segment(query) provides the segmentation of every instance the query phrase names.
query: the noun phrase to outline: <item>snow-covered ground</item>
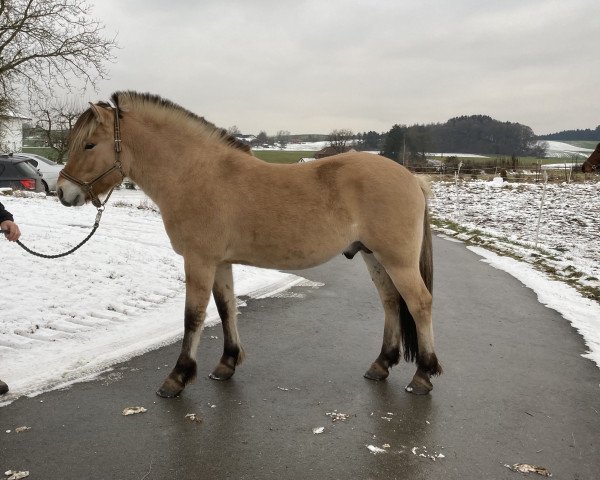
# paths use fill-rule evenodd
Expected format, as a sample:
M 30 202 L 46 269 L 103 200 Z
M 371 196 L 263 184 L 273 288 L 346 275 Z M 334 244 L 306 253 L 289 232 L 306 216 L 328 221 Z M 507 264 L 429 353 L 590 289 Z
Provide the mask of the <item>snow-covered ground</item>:
M 121 190 L 115 192 L 106 209 L 100 227 L 92 239 L 74 254 L 58 260 L 40 259 L 25 252 L 17 245 L 0 238 L 0 255 L 2 262 L 0 273 L 0 378 L 9 384 L 11 392 L 0 400 L 5 404 L 22 395 L 31 395 L 95 375 L 113 364 L 178 339 L 183 333 L 184 276 L 182 259 L 173 252 L 156 207 L 139 191 Z M 95 209 L 91 206 L 67 209 L 54 198 L 41 195 L 28 198 L 2 197 L 1 201 L 15 217 L 22 231 L 21 241 L 29 247 L 44 253 L 59 253 L 73 246 L 87 235 L 95 219 Z M 235 266 L 236 294 L 259 298 L 275 294 L 291 286 L 310 283 L 299 277 L 271 270 Z M 215 306 L 210 303 L 206 325 L 216 325 L 219 321 Z M 215 336 L 222 338 L 220 330 Z
M 583 336 L 589 349 L 586 355 L 600 365 L 600 183 L 547 184 L 545 192 L 543 184 L 506 183 L 499 178 L 492 181 L 432 182 L 431 211 L 441 232 L 450 237 L 466 242 L 492 266 L 507 271 L 535 291 L 540 301 L 562 314 Z M 543 195 L 544 206 L 540 214 Z
M 563 158 L 576 157 L 579 159 L 585 159 L 594 151 L 592 149 L 574 146 L 563 142 L 546 140 L 538 141 L 538 144 L 546 143 L 547 148 L 547 157 L 554 157 Z
M 289 151 L 318 151 L 329 145 L 330 141 L 320 141 L 316 142 L 308 142 L 288 143 L 284 150 Z M 254 147 L 253 150 L 280 150 L 280 148 L 276 147 Z

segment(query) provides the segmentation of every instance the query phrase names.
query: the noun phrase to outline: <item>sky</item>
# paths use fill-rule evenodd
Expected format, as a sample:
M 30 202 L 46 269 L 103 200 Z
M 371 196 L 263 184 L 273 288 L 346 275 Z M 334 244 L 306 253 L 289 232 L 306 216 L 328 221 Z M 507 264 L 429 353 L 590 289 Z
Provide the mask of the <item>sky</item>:
M 533 0 L 504 0 L 500 2 L 482 2 L 478 0 L 379 0 L 342 1 L 300 0 L 173 0 L 169 2 L 154 0 L 92 0 L 94 15 L 106 25 L 106 36 L 116 36 L 120 47 L 109 67 L 110 79 L 98 82 L 98 92 L 90 92 L 88 100 L 106 99 L 115 90 L 135 90 L 159 94 L 225 128 L 236 126 L 244 133 L 288 131 L 292 133 L 328 133 L 335 129 L 388 131 L 394 123 L 407 124 L 441 122 L 458 115 L 485 114 L 502 121 L 514 121 L 530 126 L 537 135 L 572 128 L 595 128 L 600 122 L 597 107 L 600 103 L 600 55 L 597 47 L 600 30 L 600 3 L 596 0 L 549 1 Z

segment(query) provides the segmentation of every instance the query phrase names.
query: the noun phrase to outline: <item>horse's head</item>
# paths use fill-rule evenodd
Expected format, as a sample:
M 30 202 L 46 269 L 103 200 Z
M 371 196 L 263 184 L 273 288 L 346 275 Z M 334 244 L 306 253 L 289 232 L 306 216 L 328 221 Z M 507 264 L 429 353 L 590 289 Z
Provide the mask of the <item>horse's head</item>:
M 101 204 L 97 196 L 109 191 L 120 183 L 124 178 L 119 157 L 120 144 L 119 110 L 111 107 L 107 103 L 91 104 L 91 106 L 78 119 L 71 133 L 69 140 L 69 148 L 68 163 L 61 172 L 57 185 L 57 194 L 62 204 L 66 206 L 79 206 L 90 200 L 97 207 Z
M 600 142 L 594 151 L 587 160 L 583 163 L 582 167 L 582 171 L 586 173 L 590 173 L 599 168 L 600 166 Z

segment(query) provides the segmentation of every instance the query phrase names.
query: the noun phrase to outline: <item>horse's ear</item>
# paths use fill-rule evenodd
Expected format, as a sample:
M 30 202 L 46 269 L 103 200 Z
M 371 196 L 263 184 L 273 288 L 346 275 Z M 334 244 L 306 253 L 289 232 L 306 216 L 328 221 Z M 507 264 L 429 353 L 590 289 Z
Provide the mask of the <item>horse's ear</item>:
M 90 108 L 94 114 L 95 118 L 96 119 L 98 123 L 102 123 L 103 119 L 102 115 L 98 106 L 90 102 L 89 101 L 90 107 Z

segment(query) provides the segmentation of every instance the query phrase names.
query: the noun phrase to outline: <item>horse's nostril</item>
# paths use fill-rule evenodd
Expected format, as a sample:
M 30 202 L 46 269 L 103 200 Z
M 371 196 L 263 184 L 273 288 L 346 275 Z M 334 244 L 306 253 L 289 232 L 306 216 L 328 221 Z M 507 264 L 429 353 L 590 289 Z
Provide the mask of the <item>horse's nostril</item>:
M 58 188 L 57 189 L 57 195 L 60 201 L 61 199 L 62 201 L 63 196 L 63 192 L 61 187 L 60 187 Z

